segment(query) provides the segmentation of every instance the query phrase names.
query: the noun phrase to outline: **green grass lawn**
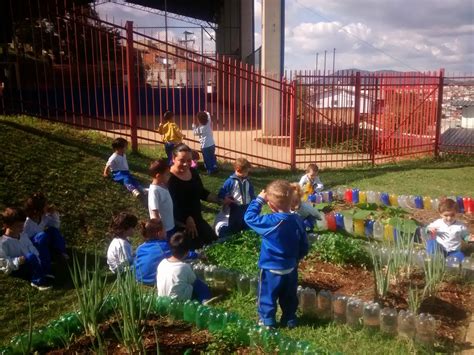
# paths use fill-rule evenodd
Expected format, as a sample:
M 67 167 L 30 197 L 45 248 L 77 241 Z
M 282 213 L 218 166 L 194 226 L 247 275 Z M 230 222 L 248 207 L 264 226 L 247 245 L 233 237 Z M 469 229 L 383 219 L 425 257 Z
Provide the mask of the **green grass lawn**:
M 0 208 L 10 205 L 21 205 L 28 195 L 37 191 L 43 191 L 51 202 L 57 206 L 62 215 L 62 230 L 70 250 L 80 253 L 96 253 L 105 257 L 108 242 L 107 229 L 112 213 L 127 209 L 141 218 L 147 218 L 147 210 L 122 187 L 102 177 L 102 171 L 107 158 L 111 153 L 110 140 L 96 132 L 74 130 L 66 126 L 27 117 L 0 117 L 0 137 L 2 144 L 2 152 L 0 156 Z M 338 170 L 324 170 L 320 177 L 327 187 L 334 187 L 343 185 L 402 194 L 416 194 L 436 196 L 457 194 L 462 195 L 473 194 L 474 178 L 474 164 L 467 158 L 437 160 L 427 159 L 377 167 L 361 167 Z M 6 342 L 12 335 L 26 329 L 28 322 L 28 297 L 32 305 L 34 326 L 41 325 L 63 313 L 74 308 L 74 293 L 65 265 L 56 265 L 58 275 L 54 291 L 40 292 L 33 289 L 25 282 L 0 275 L 0 343 Z M 301 332 L 332 343 L 329 349 L 349 350 L 357 344 L 358 334 L 332 325 L 311 329 L 312 324 L 290 331 L 297 338 Z M 136 153 L 129 153 L 128 159 L 131 170 L 144 185 L 148 185 L 147 167 L 150 161 L 164 155 L 162 147 L 148 148 Z M 250 173 L 257 192 L 273 179 L 280 178 L 297 181 L 302 173 L 267 169 L 255 169 Z M 216 192 L 231 172 L 229 165 L 224 165 L 222 171 L 211 177 L 202 175 L 205 186 L 210 190 Z M 387 353 L 397 353 L 398 349 L 409 351 L 404 343 L 385 340 L 378 336 L 368 338 L 367 347 L 372 343 L 387 347 Z M 254 302 L 241 303 L 231 299 L 225 302 L 236 302 L 235 306 L 242 312 L 255 312 Z M 217 211 L 216 206 L 205 204 L 205 216 L 210 222 Z M 352 339 L 348 346 L 337 340 L 337 336 Z M 362 353 L 374 352 L 375 347 L 363 348 Z M 140 241 L 137 235 L 134 240 L 135 247 Z

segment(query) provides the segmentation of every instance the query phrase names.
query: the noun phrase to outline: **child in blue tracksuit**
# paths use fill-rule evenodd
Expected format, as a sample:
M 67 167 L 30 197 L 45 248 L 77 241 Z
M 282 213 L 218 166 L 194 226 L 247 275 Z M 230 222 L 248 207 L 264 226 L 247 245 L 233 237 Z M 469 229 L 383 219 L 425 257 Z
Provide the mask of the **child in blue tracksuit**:
M 140 225 L 141 233 L 145 241 L 144 243 L 137 248 L 134 263 L 136 279 L 137 281 L 147 285 L 153 286 L 156 282 L 156 274 L 158 265 L 162 260 L 171 256 L 171 251 L 162 222 L 161 220 L 155 218 L 145 222 L 141 222 Z M 187 259 L 195 259 L 199 256 L 193 250 L 188 253 Z
M 216 233 L 219 238 L 224 238 L 232 234 L 248 228 L 243 219 L 245 212 L 251 200 L 255 199 L 254 187 L 248 177 L 251 165 L 245 158 L 237 158 L 233 165 L 234 172 L 224 183 L 218 194 L 218 198 L 223 202 L 223 207 L 216 217 L 214 224 Z
M 276 327 L 276 321 L 277 299 L 282 309 L 282 316 L 279 323 L 283 326 L 292 327 L 296 326 L 296 312 L 298 304 L 297 296 L 298 262 L 308 253 L 308 242 L 304 226 L 300 217 L 290 211 L 293 191 L 289 182 L 282 180 L 276 180 L 269 184 L 265 190 L 260 193 L 256 199 L 251 202 L 245 214 L 245 223 L 263 237 L 258 265 L 260 269 L 260 275 L 258 297 L 258 303 L 259 323 L 269 327 Z M 267 202 L 273 213 L 265 215 L 260 215 L 261 209 Z

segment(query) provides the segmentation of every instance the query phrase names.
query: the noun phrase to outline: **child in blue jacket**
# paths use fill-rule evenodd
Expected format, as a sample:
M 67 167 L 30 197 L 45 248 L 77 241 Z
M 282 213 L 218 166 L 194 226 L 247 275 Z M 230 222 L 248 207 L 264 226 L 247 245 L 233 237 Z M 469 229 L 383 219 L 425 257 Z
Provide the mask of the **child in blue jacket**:
M 297 293 L 298 269 L 298 263 L 308 252 L 308 242 L 304 226 L 300 217 L 290 211 L 293 193 L 290 183 L 284 180 L 275 180 L 251 202 L 245 214 L 245 222 L 262 237 L 261 249 L 258 264 L 260 271 L 258 302 L 259 323 L 269 327 L 276 327 L 276 321 L 277 299 L 282 309 L 282 316 L 279 323 L 283 326 L 292 327 L 296 326 L 296 312 L 298 304 Z M 261 209 L 267 202 L 273 213 L 265 215 L 260 215 Z

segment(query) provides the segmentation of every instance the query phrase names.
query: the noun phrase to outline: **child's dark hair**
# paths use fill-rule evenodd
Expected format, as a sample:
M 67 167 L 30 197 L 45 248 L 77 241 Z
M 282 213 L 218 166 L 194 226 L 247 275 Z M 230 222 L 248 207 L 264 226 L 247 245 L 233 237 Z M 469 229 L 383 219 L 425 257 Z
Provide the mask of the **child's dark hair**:
M 141 221 L 140 224 L 140 231 L 144 239 L 147 240 L 157 239 L 157 234 L 163 230 L 163 224 L 161 220 L 154 218 L 147 221 Z
M 191 148 L 189 147 L 185 144 L 181 143 L 182 144 L 178 144 L 173 150 L 173 157 L 175 157 L 181 152 L 192 152 Z
M 170 237 L 169 243 L 172 254 L 175 258 L 180 259 L 184 258 L 187 254 L 189 250 L 189 239 L 187 235 L 181 232 L 177 232 Z
M 234 169 L 236 170 L 243 171 L 248 170 L 251 168 L 251 164 L 250 163 L 247 159 L 243 158 L 237 158 L 233 164 Z
M 311 171 L 318 172 L 319 170 L 319 169 L 318 165 L 314 163 L 311 163 L 307 166 L 306 171 L 308 174 Z
M 192 150 L 192 160 L 198 161 L 200 158 L 199 152 L 195 151 L 197 150 Z
M 209 117 L 209 113 L 205 111 L 200 111 L 202 112 L 198 112 L 197 115 L 198 121 L 199 121 L 201 125 L 206 125 L 208 123 Z
M 138 220 L 136 216 L 132 214 L 125 212 L 121 212 L 113 217 L 109 227 L 111 235 L 112 234 L 115 236 L 121 236 L 124 232 L 130 228 L 134 228 L 138 225 Z
M 171 111 L 166 111 L 163 115 L 163 119 L 164 121 L 168 121 L 172 119 L 174 117 L 174 113 Z
M 47 200 L 43 193 L 41 192 L 36 192 L 29 196 L 25 202 L 24 209 L 27 216 L 31 218 L 32 217 L 40 215 L 43 215 L 45 208 L 47 204 Z
M 12 227 L 16 222 L 24 222 L 26 219 L 26 215 L 24 211 L 24 210 L 14 207 L 7 207 L 1 214 L 1 224 L 2 224 L 4 228 Z
M 441 200 L 438 207 L 438 211 L 439 213 L 450 212 L 458 212 L 458 206 L 457 202 L 452 199 L 447 198 L 442 200 Z
M 114 139 L 112 143 L 112 148 L 115 150 L 125 148 L 128 144 L 127 140 L 123 138 L 119 137 L 119 138 Z
M 152 162 L 149 167 L 149 173 L 151 177 L 155 177 L 157 173 L 158 174 L 162 174 L 168 170 L 169 170 L 169 166 L 167 158 L 163 158 Z

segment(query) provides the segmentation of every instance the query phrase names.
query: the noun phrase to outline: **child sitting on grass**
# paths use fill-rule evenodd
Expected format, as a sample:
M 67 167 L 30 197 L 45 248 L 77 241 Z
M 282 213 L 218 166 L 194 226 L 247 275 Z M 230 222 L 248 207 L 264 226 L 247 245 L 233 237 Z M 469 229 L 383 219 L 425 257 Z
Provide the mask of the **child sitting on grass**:
M 172 255 L 168 258 L 162 260 L 158 266 L 156 278 L 158 296 L 167 296 L 182 301 L 191 299 L 195 299 L 202 303 L 209 303 L 211 300 L 211 293 L 209 288 L 204 282 L 197 278 L 190 265 L 183 261 L 189 253 L 189 239 L 184 233 L 178 232 L 171 237 L 169 242 Z
M 174 147 L 178 145 L 182 142 L 185 137 L 184 135 L 174 121 L 174 113 L 170 111 L 166 111 L 163 116 L 163 120 L 157 128 L 157 132 L 163 136 L 164 145 L 168 160 L 168 165 L 172 165 L 172 154 Z
M 259 323 L 264 326 L 275 327 L 276 323 L 277 299 L 282 309 L 282 315 L 280 321 L 282 327 L 296 327 L 296 312 L 298 304 L 297 291 L 298 274 L 297 270 L 299 261 L 308 253 L 308 242 L 304 226 L 300 217 L 290 211 L 293 197 L 293 190 L 289 182 L 282 180 L 275 180 L 268 185 L 249 206 L 245 214 L 245 222 L 262 237 L 261 249 L 258 264 L 260 271 L 258 302 Z M 268 204 L 273 213 L 264 215 L 260 215 L 263 205 Z
M 301 177 L 299 184 L 303 190 L 304 193 L 308 195 L 315 192 L 320 192 L 325 188 L 319 177 L 319 168 L 316 164 L 312 163 L 307 166 L 306 170 L 306 174 Z
M 302 219 L 305 227 L 307 231 L 313 231 L 316 221 L 322 219 L 320 212 L 308 202 L 303 200 L 304 193 L 301 187 L 298 183 L 290 183 L 293 190 L 293 197 L 291 207 L 291 211 L 299 215 Z
M 427 230 L 434 238 L 427 241 L 427 252 L 432 255 L 436 249 L 440 250 L 446 256 L 456 256 L 461 262 L 464 258 L 464 254 L 461 250 L 462 245 L 469 240 L 469 232 L 465 225 L 456 219 L 458 208 L 456 201 L 449 199 L 444 199 L 439 204 L 438 210 L 441 218 L 431 223 L 427 226 Z
M 39 192 L 31 195 L 25 202 L 25 210 L 27 217 L 24 226 L 23 232 L 32 242 L 38 251 L 42 267 L 48 277 L 53 278 L 51 267 L 52 256 L 54 253 L 66 260 L 70 258 L 66 252 L 65 240 L 60 231 L 59 232 L 60 220 L 59 215 L 54 206 L 48 205 L 47 200 L 43 193 Z
M 113 217 L 110 226 L 110 232 L 113 238 L 108 248 L 107 255 L 107 263 L 110 269 L 114 274 L 121 271 L 133 264 L 133 253 L 131 244 L 128 238 L 133 235 L 135 228 L 138 224 L 138 220 L 136 216 L 132 214 L 124 212 L 122 212 Z
M 200 125 L 193 124 L 192 126 L 194 134 L 199 138 L 202 153 L 205 166 L 208 174 L 214 174 L 217 170 L 217 162 L 215 154 L 215 144 L 213 136 L 211 120 L 211 115 L 207 111 L 203 111 L 197 113 L 197 119 Z
M 138 197 L 143 193 L 143 189 L 130 172 L 125 152 L 126 152 L 128 146 L 128 142 L 123 138 L 116 138 L 112 143 L 112 147 L 114 152 L 109 158 L 104 169 L 103 174 L 104 177 L 108 177 L 110 172 L 112 175 L 112 179 L 117 182 L 125 186 L 127 190 L 131 192 L 134 197 Z
M 16 208 L 6 208 L 1 215 L 1 220 L 3 227 L 3 235 L 0 239 L 0 270 L 12 276 L 21 278 L 30 281 L 32 286 L 41 291 L 50 289 L 51 287 L 47 282 L 45 273 L 41 264 L 39 257 L 39 253 L 31 241 L 23 232 L 24 224 L 26 219 L 26 215 L 23 210 Z

